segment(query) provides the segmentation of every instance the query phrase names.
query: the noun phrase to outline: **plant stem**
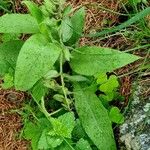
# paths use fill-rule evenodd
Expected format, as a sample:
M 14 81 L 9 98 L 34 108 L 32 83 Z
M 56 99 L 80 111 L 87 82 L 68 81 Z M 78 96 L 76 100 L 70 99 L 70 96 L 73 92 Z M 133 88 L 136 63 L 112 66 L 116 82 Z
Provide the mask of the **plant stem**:
M 63 54 L 61 51 L 60 60 L 60 74 L 62 87 L 63 94 L 64 92 L 65 101 L 67 105 L 68 110 L 70 111 L 70 107 L 67 99 L 67 95 L 65 89 L 65 85 L 63 73 Z

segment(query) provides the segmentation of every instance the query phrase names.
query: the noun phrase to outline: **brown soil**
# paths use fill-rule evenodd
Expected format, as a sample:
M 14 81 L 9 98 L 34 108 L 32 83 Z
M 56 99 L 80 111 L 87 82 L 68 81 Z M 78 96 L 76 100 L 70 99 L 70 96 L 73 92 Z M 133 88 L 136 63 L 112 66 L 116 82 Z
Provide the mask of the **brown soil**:
M 0 150 L 27 150 L 28 144 L 28 142 L 18 138 L 19 134 L 17 134 L 21 131 L 22 125 L 21 117 L 16 113 L 11 113 L 11 110 L 16 110 L 22 107 L 22 104 L 24 99 L 24 95 L 23 93 L 19 93 L 12 90 L 8 91 L 9 90 L 2 90 L 0 87 Z

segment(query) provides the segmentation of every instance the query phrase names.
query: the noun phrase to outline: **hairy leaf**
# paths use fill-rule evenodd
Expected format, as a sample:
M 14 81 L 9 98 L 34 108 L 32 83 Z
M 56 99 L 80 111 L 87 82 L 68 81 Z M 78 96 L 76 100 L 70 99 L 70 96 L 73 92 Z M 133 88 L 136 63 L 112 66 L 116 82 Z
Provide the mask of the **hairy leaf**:
M 4 43 L 0 44 L 0 75 L 4 75 L 7 71 L 8 72 L 9 67 L 14 69 L 16 64 L 17 58 L 20 50 L 23 44 L 23 42 L 19 40 L 15 40 L 17 41 L 11 41 Z
M 94 75 L 97 73 L 103 73 L 110 72 L 116 69 L 124 66 L 139 59 L 139 57 L 137 56 L 115 50 L 109 48 L 105 48 L 93 46 L 91 47 L 85 46 L 78 49 L 72 53 L 71 66 L 74 71 L 80 74 L 87 75 Z
M 97 147 L 98 149 L 103 150 L 116 150 L 115 141 L 114 142 L 113 132 L 110 119 L 109 118 L 107 110 L 104 107 L 95 94 L 91 92 L 90 88 L 85 89 L 81 88 L 81 86 L 77 84 L 74 87 L 75 106 L 83 127 L 90 138 L 94 143 Z
M 38 33 L 39 31 L 38 24 L 36 20 L 31 15 L 27 14 L 7 14 L 0 17 L 0 33 Z
M 16 89 L 24 91 L 29 89 L 33 87 L 33 85 L 49 71 L 52 67 L 58 58 L 60 53 L 61 49 L 53 43 L 48 43 L 48 42 L 43 35 L 39 34 L 35 34 L 37 35 L 34 35 L 27 40 L 23 46 L 18 57 L 15 75 L 15 85 Z

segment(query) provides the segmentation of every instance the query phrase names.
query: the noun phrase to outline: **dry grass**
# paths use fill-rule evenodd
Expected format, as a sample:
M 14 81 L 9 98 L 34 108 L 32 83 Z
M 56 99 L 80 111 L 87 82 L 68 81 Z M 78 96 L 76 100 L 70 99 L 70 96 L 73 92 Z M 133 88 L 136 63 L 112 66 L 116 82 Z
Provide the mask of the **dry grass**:
M 9 112 L 13 109 L 19 109 L 22 105 L 22 103 L 24 99 L 24 95 L 25 94 L 16 92 L 13 90 L 4 90 L 0 89 L 0 150 L 27 150 L 28 141 L 22 140 L 16 137 L 18 133 L 22 127 L 21 117 L 18 114 Z

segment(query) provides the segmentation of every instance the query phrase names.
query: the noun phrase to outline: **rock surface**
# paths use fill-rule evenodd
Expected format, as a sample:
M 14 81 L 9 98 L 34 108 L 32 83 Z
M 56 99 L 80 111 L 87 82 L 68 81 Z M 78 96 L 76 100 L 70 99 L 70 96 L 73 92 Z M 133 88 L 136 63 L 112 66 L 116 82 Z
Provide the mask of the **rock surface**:
M 149 97 L 145 99 L 141 97 L 141 94 L 144 89 L 143 88 L 143 87 L 138 85 L 136 88 L 135 92 L 133 93 L 133 97 L 127 111 L 124 124 L 123 123 L 120 127 L 120 150 L 150 150 L 150 97 Z

